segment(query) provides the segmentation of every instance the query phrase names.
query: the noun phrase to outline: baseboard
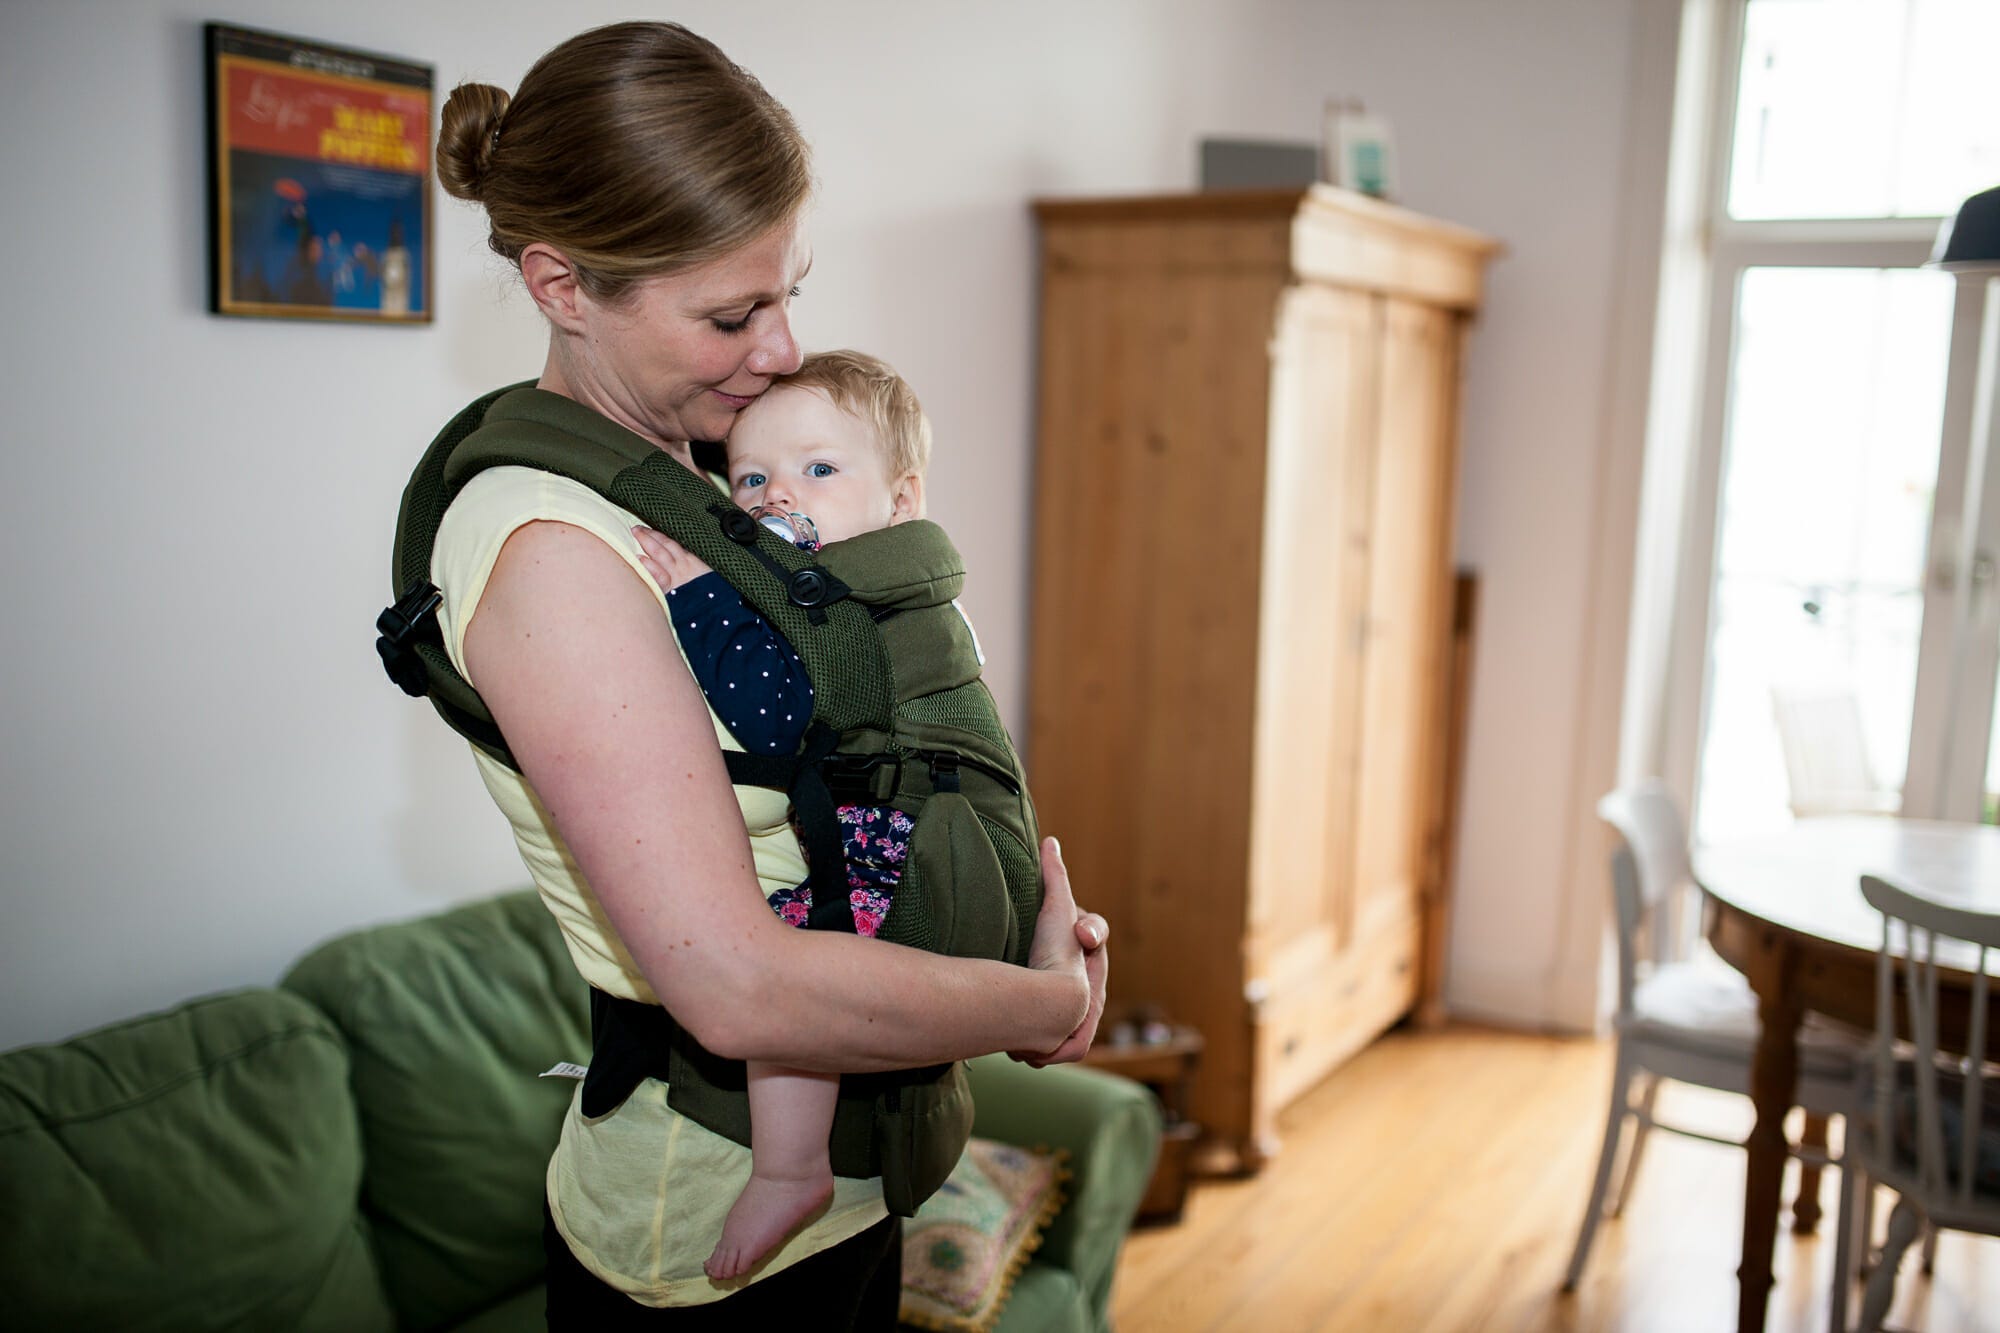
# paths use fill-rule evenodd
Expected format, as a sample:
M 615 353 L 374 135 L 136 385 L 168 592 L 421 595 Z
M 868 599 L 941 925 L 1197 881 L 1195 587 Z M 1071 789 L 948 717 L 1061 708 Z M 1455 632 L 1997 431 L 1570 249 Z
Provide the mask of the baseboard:
M 1529 974 L 1504 969 L 1459 963 L 1453 967 L 1447 984 L 1446 1005 L 1452 1018 L 1520 1029 L 1582 1035 L 1598 1034 L 1604 1030 L 1598 979 L 1594 971 L 1570 970 L 1552 977 L 1545 970 Z

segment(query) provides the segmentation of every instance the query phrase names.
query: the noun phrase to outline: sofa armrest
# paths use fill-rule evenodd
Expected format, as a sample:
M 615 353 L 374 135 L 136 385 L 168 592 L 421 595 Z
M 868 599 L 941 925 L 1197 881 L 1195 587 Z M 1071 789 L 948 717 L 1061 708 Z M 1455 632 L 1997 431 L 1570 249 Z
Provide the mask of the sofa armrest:
M 1072 1271 L 1087 1292 L 1099 1325 L 1103 1322 L 1118 1253 L 1146 1189 L 1158 1153 L 1162 1124 L 1156 1098 L 1139 1083 L 1107 1073 L 1067 1065 L 1035 1070 L 999 1054 L 967 1062 L 975 1108 L 974 1134 L 1024 1147 L 1063 1148 L 1069 1153 L 1068 1200 L 1044 1237 L 1036 1258 Z

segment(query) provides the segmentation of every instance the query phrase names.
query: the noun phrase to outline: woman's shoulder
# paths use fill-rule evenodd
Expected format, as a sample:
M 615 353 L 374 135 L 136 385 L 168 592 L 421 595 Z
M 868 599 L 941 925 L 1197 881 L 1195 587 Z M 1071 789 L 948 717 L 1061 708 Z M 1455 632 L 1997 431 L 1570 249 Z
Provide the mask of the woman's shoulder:
M 596 536 L 652 586 L 640 563 L 641 550 L 631 532 L 636 517 L 583 484 L 560 475 L 525 466 L 497 466 L 478 473 L 457 493 L 443 516 L 432 552 L 431 580 L 443 593 L 447 649 L 460 671 L 463 633 L 471 608 L 477 606 L 508 539 L 518 530 L 534 522 L 561 522 Z
M 555 473 L 520 464 L 487 468 L 468 480 L 449 504 L 439 531 L 439 545 L 445 541 L 447 529 L 480 527 L 496 523 L 520 524 L 545 520 L 562 521 L 589 528 L 612 525 L 626 538 L 635 519 L 630 513 L 582 483 Z
M 466 563 L 489 569 L 509 536 L 528 523 L 548 521 L 566 523 L 595 535 L 638 569 L 640 550 L 631 530 L 639 520 L 630 512 L 578 481 L 536 468 L 510 465 L 488 468 L 469 480 L 453 499 L 440 524 L 433 555 L 434 579 L 442 589 L 455 566 Z

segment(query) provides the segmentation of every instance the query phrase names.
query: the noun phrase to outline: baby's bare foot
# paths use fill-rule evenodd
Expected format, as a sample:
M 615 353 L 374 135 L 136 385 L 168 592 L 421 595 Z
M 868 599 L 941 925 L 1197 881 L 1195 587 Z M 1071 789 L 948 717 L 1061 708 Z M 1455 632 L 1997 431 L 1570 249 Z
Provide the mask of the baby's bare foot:
M 737 1277 L 750 1270 L 794 1230 L 831 1200 L 834 1184 L 830 1170 L 797 1179 L 777 1179 L 753 1174 L 728 1214 L 719 1243 L 703 1268 L 717 1282 Z

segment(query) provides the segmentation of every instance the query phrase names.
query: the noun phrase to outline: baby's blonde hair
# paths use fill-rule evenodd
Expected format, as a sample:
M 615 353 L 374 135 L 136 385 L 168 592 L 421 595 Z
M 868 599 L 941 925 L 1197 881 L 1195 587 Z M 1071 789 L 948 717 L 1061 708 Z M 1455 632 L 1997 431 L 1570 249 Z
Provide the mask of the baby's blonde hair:
M 910 474 L 922 479 L 927 470 L 931 449 L 932 428 L 912 388 L 886 362 L 861 352 L 843 349 L 808 354 L 798 370 L 777 380 L 775 384 L 822 390 L 837 408 L 854 415 L 872 429 L 886 455 L 892 480 Z

